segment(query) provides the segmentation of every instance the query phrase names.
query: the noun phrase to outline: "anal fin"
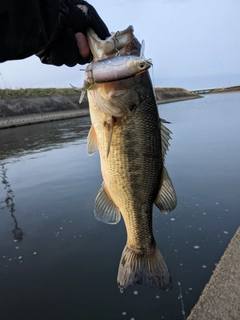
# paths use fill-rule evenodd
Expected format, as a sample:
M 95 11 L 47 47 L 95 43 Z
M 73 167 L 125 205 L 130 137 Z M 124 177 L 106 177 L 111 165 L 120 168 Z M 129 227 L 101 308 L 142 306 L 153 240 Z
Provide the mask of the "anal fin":
M 113 201 L 107 193 L 105 187 L 104 183 L 103 183 L 96 198 L 94 208 L 94 212 L 96 219 L 102 222 L 109 224 L 116 224 L 120 221 L 121 217 L 121 214 L 119 209 L 118 209 Z
M 171 180 L 165 167 L 164 167 L 162 171 L 162 175 L 160 185 L 159 191 L 155 201 L 156 206 L 164 213 L 166 214 L 175 209 L 175 208 L 177 204 L 177 199 L 175 191 Z

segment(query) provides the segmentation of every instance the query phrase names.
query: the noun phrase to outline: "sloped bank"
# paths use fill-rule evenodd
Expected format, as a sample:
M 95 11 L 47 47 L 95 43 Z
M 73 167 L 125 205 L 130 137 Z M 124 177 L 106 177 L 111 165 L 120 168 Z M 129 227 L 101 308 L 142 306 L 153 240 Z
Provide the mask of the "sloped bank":
M 82 116 L 88 116 L 89 114 L 88 102 L 86 97 L 80 105 L 79 102 L 79 95 L 70 95 L 68 96 L 61 96 L 20 98 L 6 99 L 0 99 L 0 128 L 12 127 L 31 124 L 36 123 L 59 120 L 77 117 Z
M 186 100 L 191 99 L 201 98 L 202 96 L 198 95 L 200 94 L 193 93 L 185 89 L 181 88 L 174 88 L 160 87 L 156 87 L 155 90 L 157 104 L 161 104 L 174 102 Z
M 37 89 L 22 89 L 20 90 L 4 90 L 0 90 L 0 129 L 38 123 L 72 118 L 89 115 L 89 108 L 87 98 L 86 96 L 81 104 L 79 104 L 79 94 L 71 94 L 63 95 L 60 90 L 58 95 L 58 89 L 53 89 L 49 92 L 50 89 L 41 89 L 41 93 L 36 92 Z M 155 88 L 157 103 L 159 104 L 201 97 L 199 95 L 190 93 L 189 91 L 179 88 Z M 47 92 L 48 96 L 44 96 Z M 43 96 L 35 96 L 40 94 Z

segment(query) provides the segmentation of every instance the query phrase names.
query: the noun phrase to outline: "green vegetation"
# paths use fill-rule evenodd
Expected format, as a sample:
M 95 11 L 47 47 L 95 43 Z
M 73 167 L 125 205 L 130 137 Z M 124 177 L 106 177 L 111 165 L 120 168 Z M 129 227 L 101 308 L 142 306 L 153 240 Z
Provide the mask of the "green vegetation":
M 156 87 L 155 90 L 156 94 L 164 94 L 169 95 L 175 97 L 188 96 L 192 96 L 196 94 L 193 94 L 189 91 L 185 89 L 181 88 L 167 87 Z
M 30 88 L 26 89 L 20 89 L 16 90 L 8 89 L 0 89 L 0 99 L 4 99 L 23 98 L 33 98 L 38 97 L 59 96 L 66 96 L 79 94 L 79 91 L 76 90 L 72 88 Z
M 233 87 L 219 88 L 214 89 L 209 93 L 219 93 L 234 92 L 239 92 L 240 90 L 240 86 L 231 86 Z
M 81 95 L 79 91 L 73 88 L 30 88 L 26 89 L 19 89 L 15 90 L 9 89 L 0 89 L 0 99 L 29 98 L 45 97 L 58 96 Z M 167 88 L 163 87 L 163 88 L 156 87 L 155 89 L 157 97 L 164 99 L 176 98 L 187 97 L 195 97 L 199 95 L 194 94 L 182 88 Z M 235 87 L 221 88 L 212 89 L 211 93 L 216 93 L 229 92 L 240 91 L 240 86 L 233 86 Z
M 80 92 L 73 88 L 30 88 L 26 89 L 20 89 L 16 90 L 8 89 L 0 89 L 0 99 L 6 99 L 31 98 L 41 97 L 60 96 L 78 95 L 81 93 Z M 176 97 L 180 95 L 181 96 L 190 95 L 192 94 L 188 91 L 181 88 L 155 88 L 156 92 L 161 93 L 159 92 L 164 93 L 168 95 Z
M 189 91 L 185 89 L 181 88 L 171 87 L 155 87 L 155 91 L 158 92 L 167 92 L 165 91 L 174 93 L 178 92 L 182 92 L 186 94 L 189 94 Z

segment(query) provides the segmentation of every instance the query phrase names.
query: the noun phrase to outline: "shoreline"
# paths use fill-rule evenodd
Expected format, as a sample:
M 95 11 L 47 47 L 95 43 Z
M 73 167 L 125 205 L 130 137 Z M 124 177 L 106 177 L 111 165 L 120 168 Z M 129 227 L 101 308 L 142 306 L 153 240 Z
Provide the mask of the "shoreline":
M 46 122 L 56 121 L 74 118 L 81 117 L 90 116 L 89 108 L 85 106 L 83 108 L 75 110 L 58 111 L 52 112 L 35 113 L 31 114 L 12 116 L 4 117 L 0 117 L 0 129 L 12 128 L 22 126 L 36 124 Z M 201 96 L 197 97 L 184 97 L 168 99 L 164 99 L 160 101 L 158 99 L 157 103 L 158 105 L 193 99 L 204 98 Z
M 240 273 L 239 269 L 240 261 L 240 228 L 239 226 L 236 232 L 222 256 L 214 271 L 214 272 L 200 296 L 198 301 L 191 311 L 190 315 L 188 316 L 187 320 L 195 320 L 216 319 L 220 320 L 229 319 L 239 319 L 240 311 L 240 305 L 239 301 L 240 293 Z
M 80 117 L 89 116 L 89 111 L 87 108 L 83 108 L 85 109 L 77 110 L 60 111 L 45 113 L 37 114 L 25 115 L 8 117 L 0 118 L 0 130 L 2 129 L 11 128 L 28 125 L 36 124 L 46 122 L 57 121 L 66 119 L 70 119 Z
M 182 101 L 195 99 L 204 98 L 203 96 L 190 96 L 188 97 L 183 97 L 175 98 L 167 99 L 157 100 L 157 105 L 170 103 Z
M 48 88 L 44 89 L 38 88 L 36 89 L 26 89 L 12 90 L 8 89 L 0 90 L 0 129 L 12 128 L 15 127 L 40 123 L 74 118 L 78 117 L 89 116 L 89 108 L 87 98 L 85 95 L 83 102 L 79 105 L 79 94 L 75 89 L 69 88 L 64 89 Z M 200 98 L 204 98 L 204 96 L 181 88 L 155 87 L 156 100 L 158 105 L 163 104 Z M 233 86 L 235 87 L 219 88 L 215 88 L 204 94 L 230 93 L 240 92 L 240 86 Z
M 15 127 L 40 123 L 67 119 L 86 116 L 90 116 L 87 97 L 85 96 L 81 104 L 79 104 L 79 94 L 77 94 L 75 90 L 71 89 L 24 89 L 18 90 L 5 90 L 4 92 L 0 90 L 0 129 L 12 128 Z M 182 88 L 155 88 L 157 104 L 161 104 L 186 100 L 200 98 L 199 94 L 194 94 Z
M 83 100 L 82 104 L 79 104 L 79 95 L 73 94 L 75 95 L 57 96 L 53 96 L 21 98 L 0 99 L 0 129 L 3 129 L 21 126 L 46 122 L 73 118 L 85 116 L 89 116 L 88 102 L 86 98 Z

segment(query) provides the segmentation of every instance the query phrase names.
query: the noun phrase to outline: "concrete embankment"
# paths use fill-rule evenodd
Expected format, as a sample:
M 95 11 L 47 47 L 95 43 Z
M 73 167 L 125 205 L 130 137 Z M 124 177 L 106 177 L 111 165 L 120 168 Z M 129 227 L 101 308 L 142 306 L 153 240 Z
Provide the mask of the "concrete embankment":
M 239 320 L 240 318 L 240 226 L 227 248 L 208 283 L 204 289 L 198 301 L 187 320 Z
M 25 125 L 43 122 L 59 120 L 73 118 L 83 116 L 89 116 L 88 100 L 85 98 L 80 106 L 79 101 L 79 95 L 72 95 L 70 96 L 60 96 L 29 98 L 7 99 L 0 99 L 0 128 L 12 127 Z
M 66 119 L 74 118 L 84 116 L 88 116 L 89 114 L 89 109 L 86 108 L 81 110 L 76 110 L 62 111 L 37 114 L 26 115 L 24 116 L 19 116 L 4 118 L 0 119 L 0 129 L 20 126 L 39 123 L 43 122 L 47 122 Z

